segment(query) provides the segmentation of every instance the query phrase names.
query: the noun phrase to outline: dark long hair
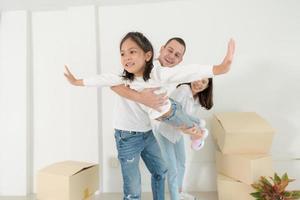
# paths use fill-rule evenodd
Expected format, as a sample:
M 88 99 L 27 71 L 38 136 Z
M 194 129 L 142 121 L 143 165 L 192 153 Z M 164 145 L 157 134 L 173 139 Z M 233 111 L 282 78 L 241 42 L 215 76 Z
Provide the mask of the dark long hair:
M 194 96 L 198 97 L 199 103 L 201 106 L 208 110 L 212 108 L 213 106 L 213 80 L 212 78 L 208 78 L 208 85 L 206 89 L 202 91 L 201 91 L 194 95 Z M 191 83 L 182 83 L 184 84 L 180 84 L 176 87 L 179 87 L 181 85 L 186 84 L 190 86 L 191 89 Z
M 153 67 L 153 57 L 154 53 L 152 44 L 151 43 L 142 33 L 138 32 L 128 32 L 121 41 L 120 44 L 120 51 L 122 46 L 122 45 L 127 39 L 131 39 L 132 40 L 146 53 L 150 51 L 152 54 L 151 59 L 148 61 L 146 61 L 145 68 L 143 75 L 143 79 L 146 81 L 150 78 L 150 74 Z M 125 68 L 122 74 L 123 79 L 133 81 L 134 79 L 135 78 L 133 73 L 126 72 Z

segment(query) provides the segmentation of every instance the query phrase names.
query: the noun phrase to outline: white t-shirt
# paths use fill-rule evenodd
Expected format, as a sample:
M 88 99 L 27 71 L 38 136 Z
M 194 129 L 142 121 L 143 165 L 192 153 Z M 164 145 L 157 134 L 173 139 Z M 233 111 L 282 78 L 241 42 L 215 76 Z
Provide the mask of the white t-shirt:
M 136 77 L 133 81 L 123 80 L 122 77 L 115 74 L 103 74 L 97 75 L 93 77 L 84 79 L 83 82 L 85 86 L 92 86 L 96 87 L 107 86 L 111 86 L 123 84 L 129 85 L 132 90 L 140 91 L 146 88 L 160 87 L 164 87 L 171 84 L 179 83 L 190 82 L 204 78 L 208 78 L 213 76 L 213 66 L 208 65 L 206 66 L 202 66 L 194 64 L 190 65 L 178 65 L 172 68 L 166 67 L 162 67 L 158 61 L 154 61 L 154 66 L 150 74 L 150 78 L 146 83 L 142 77 Z M 122 97 L 117 96 L 117 100 L 115 110 L 114 128 L 122 130 L 133 131 L 146 131 L 151 129 L 151 125 L 149 115 L 151 119 L 155 119 L 161 116 L 165 113 L 169 111 L 170 107 L 170 102 L 162 107 L 160 112 Z

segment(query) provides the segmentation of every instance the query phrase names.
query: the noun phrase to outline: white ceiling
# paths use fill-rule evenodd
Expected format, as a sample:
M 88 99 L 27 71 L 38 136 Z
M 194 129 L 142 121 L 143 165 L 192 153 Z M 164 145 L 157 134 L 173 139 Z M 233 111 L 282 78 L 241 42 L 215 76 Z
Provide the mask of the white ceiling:
M 177 1 L 175 0 L 0 0 L 0 11 L 15 10 L 33 10 L 31 11 L 40 10 L 47 10 L 60 9 L 64 9 L 70 6 L 94 5 L 104 6 L 111 5 L 121 5 L 134 4 L 153 3 L 171 1 Z

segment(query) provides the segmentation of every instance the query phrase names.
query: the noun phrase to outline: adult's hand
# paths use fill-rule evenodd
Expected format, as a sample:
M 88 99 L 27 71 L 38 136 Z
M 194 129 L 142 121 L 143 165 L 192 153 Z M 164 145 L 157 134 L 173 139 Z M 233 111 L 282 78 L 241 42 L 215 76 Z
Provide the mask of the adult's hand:
M 199 137 L 200 136 L 201 138 L 202 134 L 202 131 L 198 128 L 195 126 L 194 126 L 190 128 L 184 127 L 186 126 L 182 126 L 178 128 L 185 134 L 187 134 L 193 136 Z
M 168 99 L 167 93 L 165 92 L 160 94 L 156 94 L 155 91 L 160 89 L 158 88 L 146 88 L 140 92 L 140 103 L 144 104 L 146 106 L 154 109 L 158 111 L 160 111 L 160 107 L 166 104 Z
M 228 43 L 227 52 L 221 64 L 217 65 L 216 64 L 213 68 L 213 71 L 214 75 L 218 75 L 226 73 L 230 70 L 230 68 L 233 58 L 235 50 L 235 41 L 233 39 L 229 39 L 231 40 Z

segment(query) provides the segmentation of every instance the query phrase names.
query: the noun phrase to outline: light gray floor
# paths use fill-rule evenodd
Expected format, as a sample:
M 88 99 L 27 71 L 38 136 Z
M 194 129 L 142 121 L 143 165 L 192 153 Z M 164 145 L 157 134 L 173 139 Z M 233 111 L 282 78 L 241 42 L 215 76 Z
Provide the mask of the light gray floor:
M 101 194 L 92 199 L 93 200 L 121 200 L 122 198 L 122 194 L 118 193 L 103 193 L 105 194 Z M 190 194 L 192 194 L 198 198 L 198 200 L 217 200 L 217 193 L 215 192 L 207 192 L 195 193 L 191 192 Z M 0 197 L 0 200 L 37 200 L 33 197 Z M 143 193 L 142 196 L 142 200 L 152 200 L 152 196 L 151 193 Z M 166 194 L 166 200 L 168 200 L 170 199 L 168 194 Z
M 190 194 L 192 194 L 198 198 L 198 200 L 217 200 L 217 193 L 215 192 L 209 192 L 195 193 L 191 192 Z M 120 194 L 103 194 L 96 200 L 120 200 L 122 199 L 122 195 Z M 142 200 L 152 200 L 152 195 L 149 193 L 146 193 L 142 194 Z M 168 200 L 170 199 L 168 194 L 166 194 L 166 200 Z

